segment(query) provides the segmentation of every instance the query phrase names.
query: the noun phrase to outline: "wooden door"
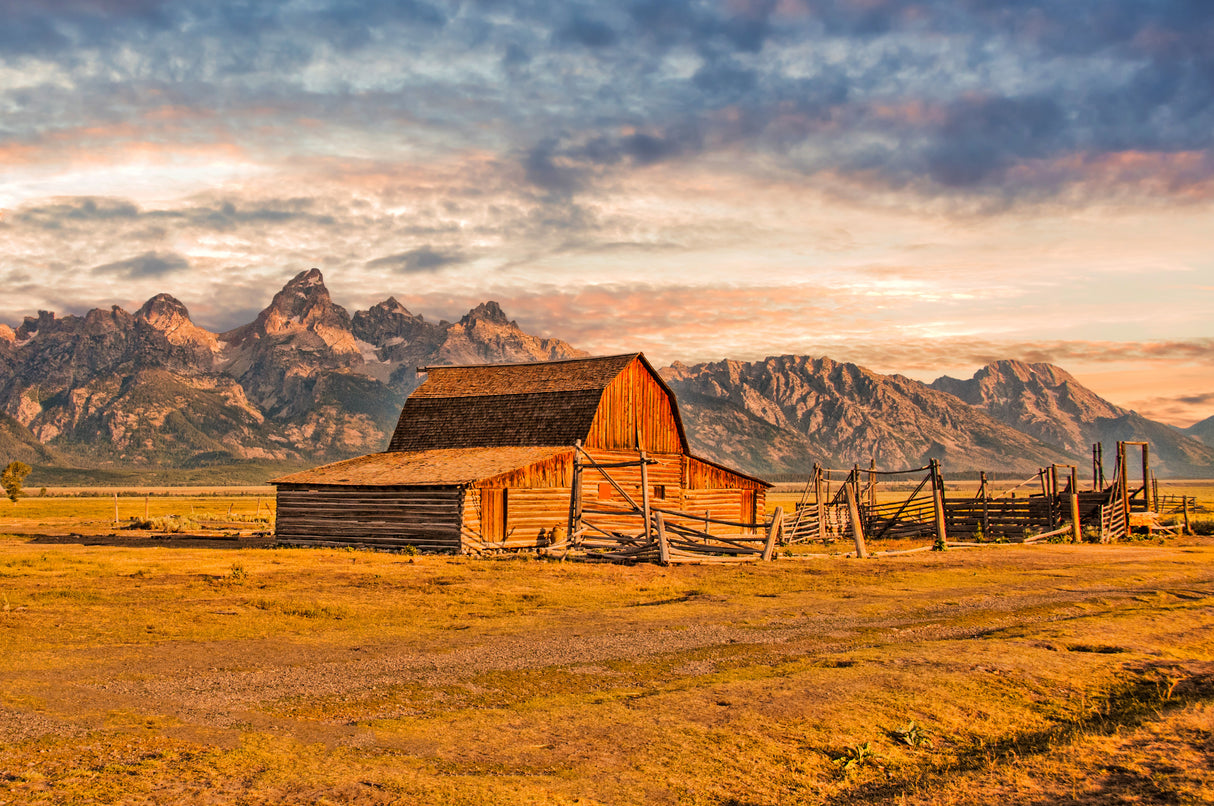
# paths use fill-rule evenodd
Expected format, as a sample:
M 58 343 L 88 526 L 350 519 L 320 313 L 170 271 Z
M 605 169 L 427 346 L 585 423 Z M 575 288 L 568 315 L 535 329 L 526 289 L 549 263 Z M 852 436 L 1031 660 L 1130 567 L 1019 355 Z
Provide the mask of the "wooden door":
M 482 524 L 482 533 L 485 541 L 499 543 L 504 542 L 508 533 L 506 526 L 508 513 L 507 490 L 494 488 L 486 488 L 481 490 Z
M 751 490 L 741 490 L 740 521 L 747 523 L 757 523 L 756 498 L 755 491 Z M 749 531 L 754 532 L 753 527 Z

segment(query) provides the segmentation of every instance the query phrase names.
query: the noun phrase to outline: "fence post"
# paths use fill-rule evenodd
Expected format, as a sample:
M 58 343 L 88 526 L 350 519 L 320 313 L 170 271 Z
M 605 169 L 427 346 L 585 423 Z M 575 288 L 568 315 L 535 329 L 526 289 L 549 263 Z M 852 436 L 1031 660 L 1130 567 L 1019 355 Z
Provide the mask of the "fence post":
M 642 504 L 644 524 L 644 537 L 647 544 L 651 539 L 652 533 L 650 521 L 650 500 L 647 469 L 647 464 L 645 451 L 639 449 L 640 463 L 640 475 L 642 490 Z
M 937 460 L 932 459 L 930 463 L 932 477 L 933 501 L 937 537 L 936 546 L 937 550 L 945 550 L 946 528 L 942 491 L 941 493 L 942 482 L 939 471 Z
M 776 507 L 773 514 L 773 518 L 768 530 L 767 540 L 765 544 L 762 556 L 762 561 L 771 561 L 777 536 L 781 534 L 783 530 L 783 512 L 782 507 Z
M 816 506 L 818 525 L 818 539 L 825 544 L 826 538 L 826 517 L 823 484 L 823 471 L 820 464 L 815 463 L 815 490 Z
M 1082 539 L 1082 532 L 1080 520 L 1079 503 L 1077 492 L 1072 488 L 1069 498 L 1072 526 L 1072 543 L 1080 543 Z
M 114 511 L 113 524 L 116 528 L 119 522 L 118 511 L 118 495 L 116 491 L 113 495 L 113 505 Z
M 573 464 L 569 508 L 567 524 L 567 545 L 573 542 L 575 531 L 580 525 L 581 509 L 580 505 L 581 485 L 581 467 L 577 450 L 580 450 L 580 440 L 576 440 L 575 445 L 575 452 L 573 458 Z
M 854 541 L 858 558 L 867 558 L 868 554 L 865 546 L 863 525 L 860 520 L 859 510 L 853 486 L 849 483 L 844 484 L 852 524 Z
M 1182 496 L 1182 506 L 1184 530 L 1186 535 L 1191 535 L 1193 534 L 1190 523 L 1189 512 L 1188 497 L 1183 495 Z
M 869 477 L 868 475 L 869 492 L 868 501 L 870 516 L 876 505 L 876 479 L 875 466 L 876 468 L 875 458 L 870 458 Z
M 659 561 L 661 565 L 665 566 L 670 564 L 670 556 L 664 521 L 662 513 L 656 513 L 656 520 L 657 541 L 659 550 Z
M 983 535 L 985 540 L 991 540 L 989 513 L 989 494 L 986 488 L 986 475 L 983 471 L 981 475 L 982 507 L 982 527 Z

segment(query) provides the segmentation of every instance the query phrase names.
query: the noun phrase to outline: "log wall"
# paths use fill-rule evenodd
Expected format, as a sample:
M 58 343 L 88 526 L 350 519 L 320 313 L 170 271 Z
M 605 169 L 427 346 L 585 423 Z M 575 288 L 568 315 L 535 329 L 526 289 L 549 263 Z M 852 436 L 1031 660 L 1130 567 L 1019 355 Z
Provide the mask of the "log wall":
M 396 550 L 411 546 L 420 550 L 459 552 L 463 547 L 460 527 L 465 490 L 457 486 L 397 488 L 386 487 L 310 486 L 281 485 L 277 492 L 276 541 L 285 545 L 356 546 Z

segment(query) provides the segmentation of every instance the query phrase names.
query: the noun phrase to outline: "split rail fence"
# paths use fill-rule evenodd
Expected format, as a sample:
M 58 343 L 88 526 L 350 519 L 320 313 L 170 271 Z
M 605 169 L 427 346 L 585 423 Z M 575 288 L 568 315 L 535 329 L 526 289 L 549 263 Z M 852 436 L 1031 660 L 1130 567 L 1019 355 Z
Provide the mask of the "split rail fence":
M 578 445 L 573 473 L 566 540 L 547 548 L 548 553 L 566 556 L 571 549 L 584 550 L 586 559 L 613 562 L 657 562 L 663 564 L 694 563 L 729 563 L 771 560 L 775 549 L 783 534 L 783 512 L 777 507 L 771 519 L 753 522 L 732 521 L 655 505 L 649 495 L 648 467 L 656 462 L 640 450 L 635 460 L 607 463 L 596 461 Z M 583 500 L 584 474 L 592 474 L 613 487 L 624 504 L 612 506 L 597 501 L 591 505 Z M 630 493 L 612 471 L 639 468 L 640 480 L 639 495 Z M 724 531 L 710 532 L 713 526 L 724 527 Z
M 979 488 L 973 496 L 951 500 L 946 495 L 940 467 L 936 459 L 922 467 L 893 471 L 855 466 L 849 470 L 826 469 L 816 464 L 784 534 L 788 543 L 831 543 L 850 538 L 855 544 L 855 556 L 867 556 L 867 540 L 931 538 L 932 544 L 902 551 L 919 551 L 1000 543 L 1030 543 L 1053 537 L 1082 541 L 1084 524 L 1097 531 L 1101 543 L 1126 538 L 1133 527 L 1165 532 L 1190 531 L 1189 514 L 1196 500 L 1186 496 L 1160 496 L 1149 466 L 1149 446 L 1142 442 L 1118 442 L 1116 465 L 1111 483 L 1105 484 L 1100 444 L 1093 445 L 1093 489 L 1080 490 L 1076 466 L 1053 464 L 1004 492 L 994 495 L 985 473 L 981 474 Z M 1137 487 L 1129 479 L 1127 448 L 1142 448 L 1142 481 Z M 1162 526 L 1161 517 L 1180 514 L 1182 522 L 1173 527 Z

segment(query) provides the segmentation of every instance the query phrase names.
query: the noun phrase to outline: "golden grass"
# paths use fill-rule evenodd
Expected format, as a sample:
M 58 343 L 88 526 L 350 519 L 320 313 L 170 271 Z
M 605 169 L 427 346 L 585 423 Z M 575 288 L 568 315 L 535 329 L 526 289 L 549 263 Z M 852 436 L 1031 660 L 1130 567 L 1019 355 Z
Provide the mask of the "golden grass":
M 1015 547 L 865 561 L 788 560 L 745 567 L 627 567 L 506 558 L 409 557 L 348 551 L 46 545 L 13 536 L 0 539 L 0 794 L 3 803 L 679 803 L 696 804 L 875 803 L 1121 802 L 1199 803 L 1212 786 L 1208 740 L 1214 706 L 1213 544 L 1200 540 L 1153 545 Z M 932 744 L 908 746 L 896 732 L 913 720 Z

